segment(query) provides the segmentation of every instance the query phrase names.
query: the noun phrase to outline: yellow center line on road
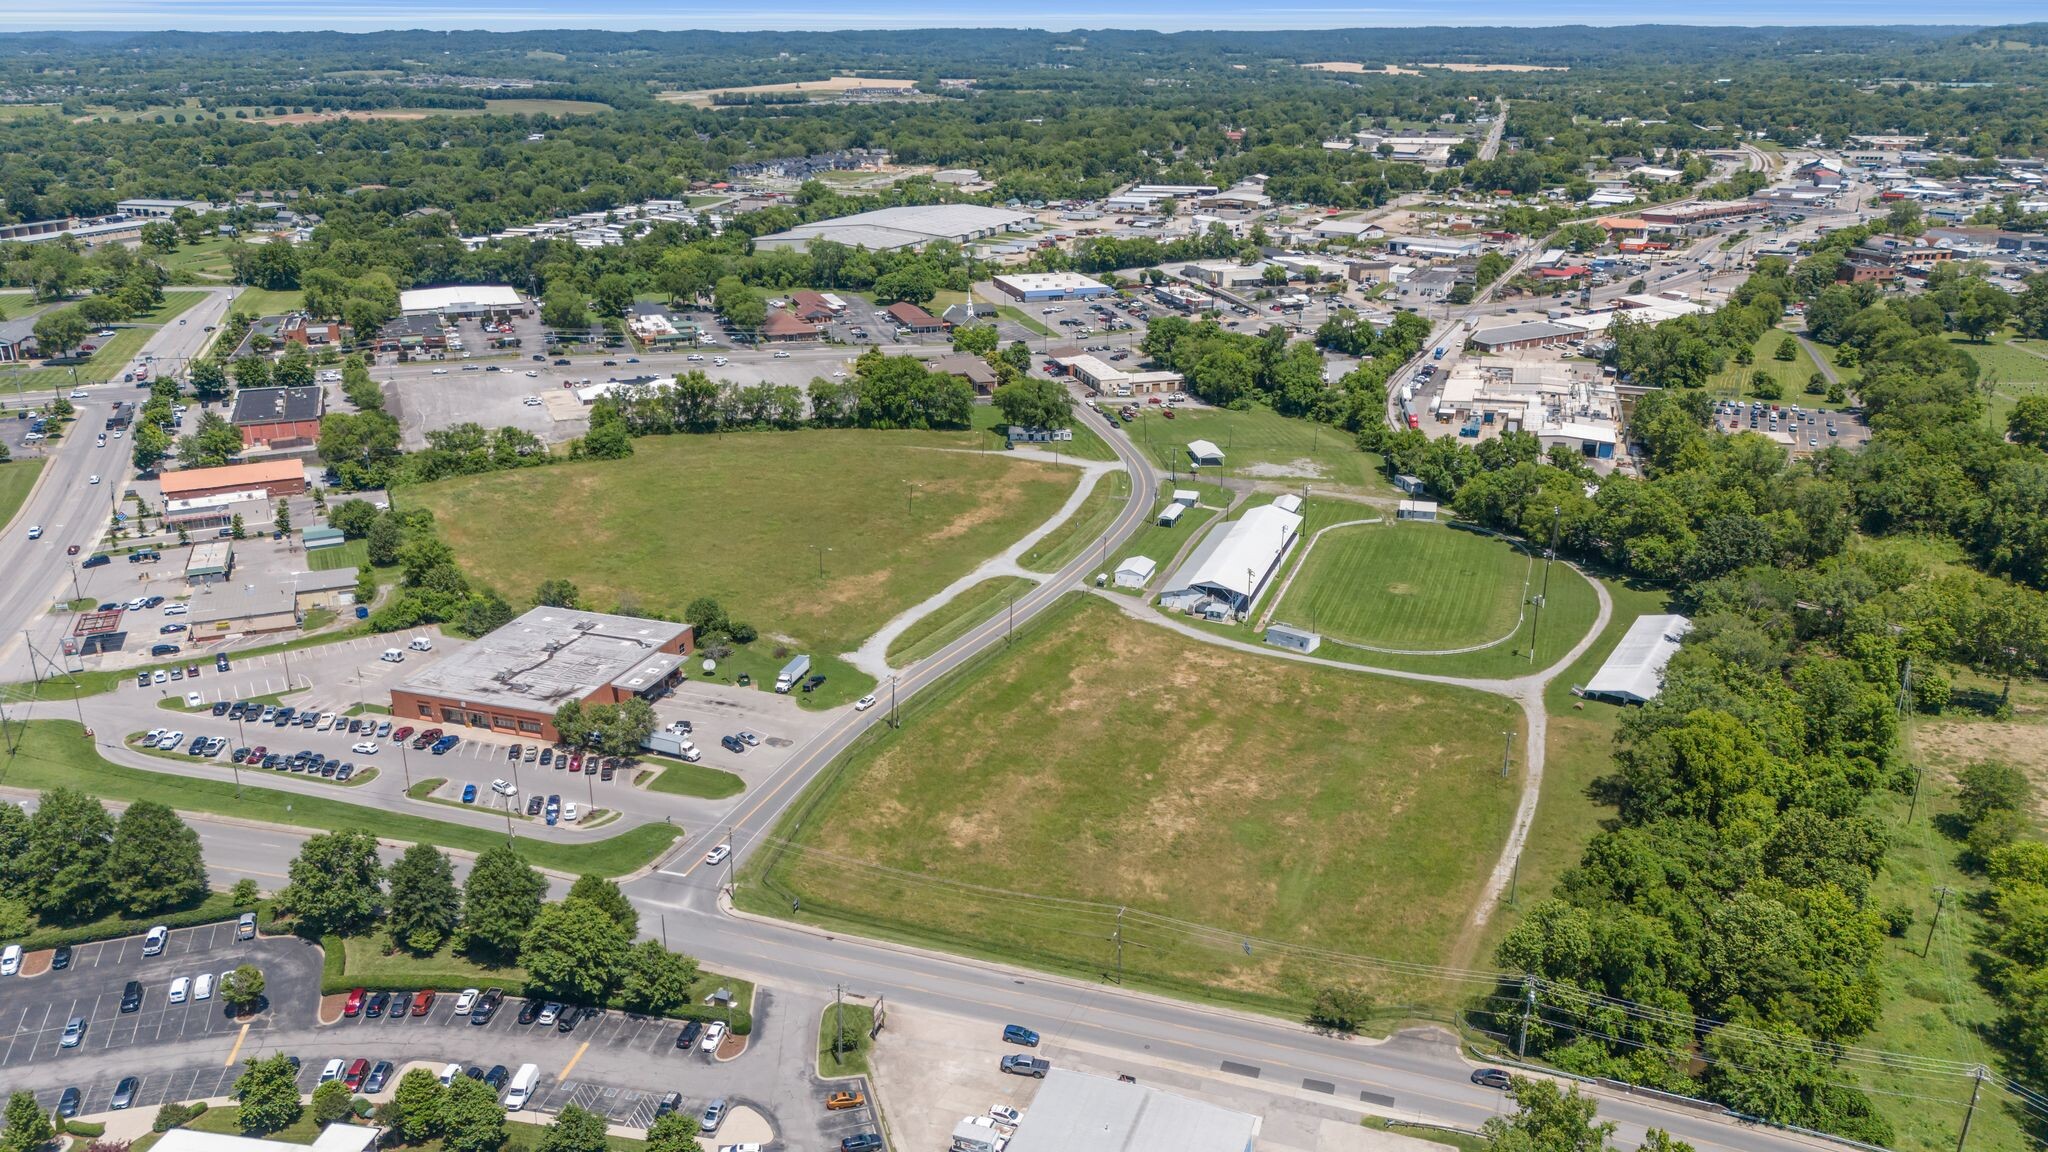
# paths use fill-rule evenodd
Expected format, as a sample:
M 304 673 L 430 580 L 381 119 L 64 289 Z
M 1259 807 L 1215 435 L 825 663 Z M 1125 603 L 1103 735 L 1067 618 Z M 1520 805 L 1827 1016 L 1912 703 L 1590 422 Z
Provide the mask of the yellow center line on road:
M 245 1040 L 250 1028 L 250 1023 L 244 1023 L 241 1027 L 233 1047 L 227 1057 L 224 1066 L 231 1067 L 235 1065 L 237 1056 Z
M 590 1041 L 584 1041 L 558 1074 L 557 1080 L 566 1080 L 573 1069 L 590 1046 Z

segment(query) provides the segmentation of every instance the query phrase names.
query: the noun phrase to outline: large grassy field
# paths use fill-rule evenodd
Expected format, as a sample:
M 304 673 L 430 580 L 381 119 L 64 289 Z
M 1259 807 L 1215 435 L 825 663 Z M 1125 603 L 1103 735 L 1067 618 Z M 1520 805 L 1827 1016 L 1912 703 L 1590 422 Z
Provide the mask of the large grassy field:
M 0 465 L 0 530 L 7 527 L 26 499 L 45 462 L 42 458 L 9 461 Z
M 1125 472 L 1109 472 L 1096 477 L 1087 496 L 1073 514 L 1040 540 L 1019 559 L 1020 566 L 1029 571 L 1050 573 L 1058 570 L 1073 560 L 1112 524 L 1125 507 L 1130 495 L 1130 475 Z
M 1438 994 L 1315 949 L 1416 961 L 1441 960 L 1484 882 L 1509 824 L 1519 781 L 1501 776 L 1501 733 L 1521 728 L 1519 712 L 1502 699 L 1220 649 L 1129 618 L 1097 597 L 1077 595 L 905 712 L 902 731 L 877 730 L 782 826 L 802 847 L 756 857 L 744 898 L 781 916 L 800 895 L 803 917 L 1093 977 L 1113 970 L 1117 908 L 1125 906 L 1123 967 L 1128 981 L 1290 1012 L 1320 984 L 1356 979 L 1390 1005 Z
M 1150 407 L 1125 431 L 1160 468 L 1171 467 L 1181 474 L 1188 472 L 1187 442 L 1206 438 L 1225 450 L 1223 475 L 1296 484 L 1326 483 L 1385 495 L 1395 491 L 1381 473 L 1382 457 L 1359 451 L 1349 433 L 1311 421 L 1286 418 L 1257 404 L 1247 411 L 1182 408 L 1168 421 L 1158 409 Z
M 232 278 L 233 268 L 228 253 L 235 241 L 225 237 L 211 237 L 197 242 L 183 243 L 171 251 L 153 257 L 172 277 L 174 282 L 226 282 Z
M 1752 364 L 1740 365 L 1731 358 L 1720 371 L 1709 378 L 1707 389 L 1715 399 L 1756 399 L 1750 380 L 1756 371 L 1766 372 L 1779 383 L 1781 391 L 1780 403 L 1797 403 L 1810 408 L 1823 398 L 1806 393 L 1807 381 L 1821 369 L 1794 337 L 1796 356 L 1789 362 L 1775 359 L 1774 355 L 1781 343 L 1789 334 L 1780 328 L 1765 330 L 1752 347 Z
M 1278 617 L 1354 644 L 1407 650 L 1443 650 L 1496 641 L 1516 630 L 1532 570 L 1529 556 L 1509 541 L 1440 524 L 1390 522 L 1334 529 L 1315 542 L 1279 609 Z
M 792 433 L 650 438 L 636 441 L 634 457 L 456 479 L 421 487 L 406 498 L 432 509 L 464 568 L 519 603 L 551 576 L 571 579 L 589 603 L 607 609 L 622 602 L 679 613 L 697 596 L 715 596 L 733 618 L 754 624 L 765 642 L 783 636 L 815 656 L 853 650 L 889 618 L 934 593 L 1054 514 L 1077 480 L 1073 470 L 998 453 L 920 450 L 972 441 L 968 434 L 805 431 Z

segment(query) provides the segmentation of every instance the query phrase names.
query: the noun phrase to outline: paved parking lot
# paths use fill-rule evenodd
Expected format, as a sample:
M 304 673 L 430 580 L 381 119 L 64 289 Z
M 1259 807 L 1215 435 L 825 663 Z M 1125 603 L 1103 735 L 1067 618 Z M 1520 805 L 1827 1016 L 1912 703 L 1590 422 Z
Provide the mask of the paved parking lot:
M 229 1016 L 217 995 L 204 1001 L 168 1002 L 169 986 L 174 979 L 212 973 L 217 977 L 241 964 L 253 963 L 263 971 L 271 1009 L 249 1023 L 251 1033 L 267 1031 L 281 1018 L 310 1015 L 317 1007 L 320 960 L 318 951 L 292 938 L 236 941 L 232 922 L 174 931 L 163 955 L 143 958 L 141 936 L 79 946 L 66 970 L 6 981 L 0 996 L 0 1036 L 6 1037 L 0 1063 L 12 1080 L 27 1066 L 42 1062 L 89 1070 L 114 1049 L 238 1034 L 244 1025 Z M 60 1047 L 67 1021 L 76 1016 L 88 1020 L 86 1038 L 74 1049 Z M 120 1012 L 123 988 L 130 979 L 143 983 L 143 1000 L 139 1011 Z

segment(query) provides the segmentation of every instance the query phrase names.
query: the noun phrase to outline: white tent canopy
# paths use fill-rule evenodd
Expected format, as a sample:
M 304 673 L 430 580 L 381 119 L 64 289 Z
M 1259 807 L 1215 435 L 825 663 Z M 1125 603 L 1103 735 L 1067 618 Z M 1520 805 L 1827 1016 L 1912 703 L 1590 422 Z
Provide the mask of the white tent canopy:
M 1635 621 L 1608 659 L 1582 690 L 1585 695 L 1606 697 L 1626 702 L 1641 703 L 1655 698 L 1661 690 L 1664 669 L 1679 649 L 1683 636 L 1693 628 L 1690 619 L 1677 615 L 1645 615 Z

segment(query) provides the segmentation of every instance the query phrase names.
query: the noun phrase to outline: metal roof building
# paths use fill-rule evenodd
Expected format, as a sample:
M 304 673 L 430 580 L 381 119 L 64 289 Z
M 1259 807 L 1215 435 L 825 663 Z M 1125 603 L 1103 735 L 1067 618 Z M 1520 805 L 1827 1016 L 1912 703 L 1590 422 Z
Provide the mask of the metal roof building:
M 1582 695 L 1630 703 L 1642 703 L 1655 698 L 1661 691 L 1664 670 L 1681 645 L 1682 639 L 1693 626 L 1688 618 L 1677 615 L 1644 615 L 1634 622 L 1607 660 L 1583 688 Z
M 1050 1071 L 1008 1145 L 1008 1152 L 1251 1152 L 1260 1125 L 1259 1117 L 1136 1083 L 1056 1068 Z
M 1204 596 L 1229 604 L 1233 612 L 1246 612 L 1270 579 L 1299 535 L 1302 516 L 1272 504 L 1247 509 L 1239 518 L 1215 528 L 1173 576 L 1161 601 L 1185 601 Z
M 469 314 L 498 310 L 512 310 L 524 307 L 524 301 L 516 289 L 506 285 L 454 285 L 440 287 L 409 290 L 400 293 L 400 309 L 405 314 L 441 313 L 446 314 Z
M 1029 212 L 972 205 L 944 204 L 885 208 L 807 224 L 782 232 L 755 238 L 755 250 L 782 248 L 806 249 L 811 241 L 820 239 L 876 251 L 922 246 L 940 239 L 960 244 L 1019 228 L 1036 228 L 1035 218 Z

